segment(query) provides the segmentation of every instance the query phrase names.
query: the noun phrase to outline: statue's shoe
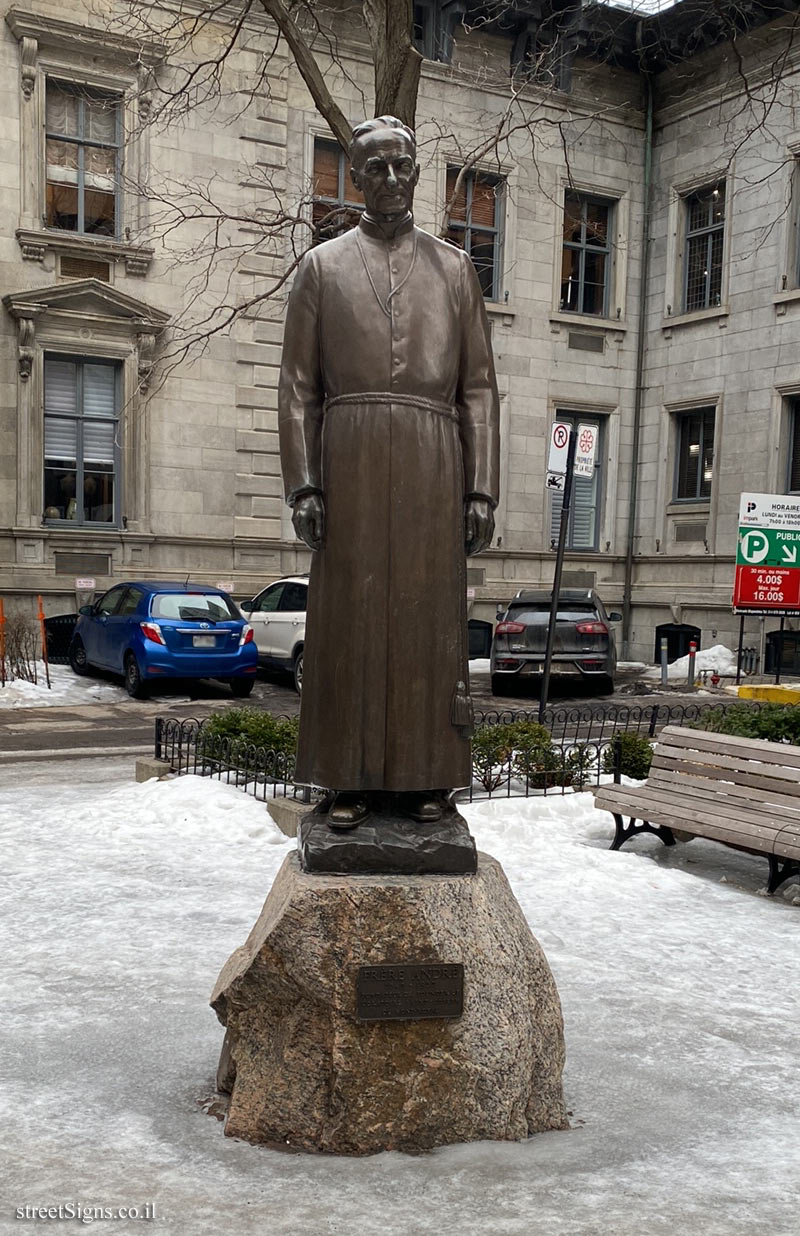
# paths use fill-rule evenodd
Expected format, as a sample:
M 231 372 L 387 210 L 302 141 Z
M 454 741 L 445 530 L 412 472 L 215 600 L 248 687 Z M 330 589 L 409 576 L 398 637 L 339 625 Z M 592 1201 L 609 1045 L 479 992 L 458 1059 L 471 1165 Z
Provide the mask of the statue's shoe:
M 404 804 L 404 813 L 414 820 L 424 823 L 434 823 L 441 819 L 443 813 L 442 804 L 438 797 L 429 793 L 409 794 Z
M 370 814 L 368 802 L 363 796 L 351 794 L 337 794 L 333 804 L 329 809 L 327 815 L 327 821 L 330 828 L 338 830 L 346 830 L 354 828 Z

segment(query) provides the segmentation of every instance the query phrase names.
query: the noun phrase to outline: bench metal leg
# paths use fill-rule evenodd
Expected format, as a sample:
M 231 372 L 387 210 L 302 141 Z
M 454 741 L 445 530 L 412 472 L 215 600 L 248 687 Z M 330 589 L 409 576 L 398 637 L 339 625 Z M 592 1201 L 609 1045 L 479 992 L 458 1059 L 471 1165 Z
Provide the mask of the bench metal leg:
M 767 890 L 769 895 L 773 895 L 780 885 L 794 876 L 800 874 L 800 862 L 790 859 L 783 860 L 773 855 L 768 855 L 769 871 Z
M 652 833 L 660 838 L 665 846 L 671 846 L 676 843 L 671 829 L 665 826 L 654 826 L 644 819 L 639 825 L 632 816 L 626 826 L 622 816 L 617 813 L 612 813 L 615 821 L 615 836 L 610 847 L 611 850 L 617 850 L 632 837 L 647 832 Z

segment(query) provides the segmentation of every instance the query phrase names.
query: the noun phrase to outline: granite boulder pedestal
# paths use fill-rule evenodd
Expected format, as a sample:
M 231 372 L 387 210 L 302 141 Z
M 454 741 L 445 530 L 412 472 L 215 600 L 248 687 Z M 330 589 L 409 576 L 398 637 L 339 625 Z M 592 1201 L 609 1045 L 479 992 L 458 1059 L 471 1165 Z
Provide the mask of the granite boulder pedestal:
M 564 1054 L 563 1022 L 556 986 L 542 950 L 531 933 L 499 863 L 480 853 L 475 875 L 328 875 L 303 872 L 296 854 L 286 858 L 246 943 L 232 954 L 218 978 L 211 1002 L 227 1031 L 217 1081 L 230 1095 L 225 1131 L 228 1135 L 263 1144 L 355 1155 L 391 1150 L 416 1152 L 445 1144 L 485 1139 L 518 1140 L 540 1131 L 568 1128 L 561 1082 Z M 385 973 L 390 983 L 416 965 L 413 1006 L 402 1019 L 393 1020 L 393 996 L 360 998 L 356 991 L 365 975 Z M 463 965 L 463 1009 L 429 1007 L 426 986 L 460 972 Z M 384 971 L 365 971 L 363 967 L 397 967 Z

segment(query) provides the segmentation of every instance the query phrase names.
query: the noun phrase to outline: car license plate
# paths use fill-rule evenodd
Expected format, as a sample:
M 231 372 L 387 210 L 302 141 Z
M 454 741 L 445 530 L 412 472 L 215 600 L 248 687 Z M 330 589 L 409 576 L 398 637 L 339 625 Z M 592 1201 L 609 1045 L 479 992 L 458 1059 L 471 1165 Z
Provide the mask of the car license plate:
M 216 647 L 216 639 L 214 635 L 193 635 L 193 647 L 210 648 Z

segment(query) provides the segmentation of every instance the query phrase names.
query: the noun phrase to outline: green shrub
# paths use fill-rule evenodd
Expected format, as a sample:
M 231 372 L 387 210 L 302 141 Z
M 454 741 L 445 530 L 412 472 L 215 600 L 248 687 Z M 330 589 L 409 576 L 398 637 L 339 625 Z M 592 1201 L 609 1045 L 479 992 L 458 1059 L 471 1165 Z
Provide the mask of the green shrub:
M 693 728 L 714 732 L 777 742 L 785 741 L 800 746 L 800 706 L 775 703 L 767 703 L 758 708 L 741 702 L 723 712 L 710 711 L 702 716 L 693 724 Z
M 544 789 L 563 784 L 581 788 L 589 778 L 595 759 L 594 749 L 583 746 L 577 747 L 565 758 L 560 748 L 554 747 L 549 730 L 532 720 L 511 723 L 479 726 L 473 737 L 472 744 L 473 771 L 476 779 L 488 792 L 497 789 L 509 775 L 525 781 L 531 789 Z
M 588 742 L 577 746 L 570 752 L 565 761 L 564 775 L 564 784 L 580 790 L 592 779 L 596 771 L 598 754 L 596 746 Z
M 513 753 L 516 725 L 512 724 L 480 725 L 474 733 L 472 740 L 472 758 L 474 774 L 479 783 L 488 791 L 498 788 L 507 774 L 510 761 Z
M 202 736 L 228 738 L 238 746 L 251 745 L 293 756 L 296 752 L 299 718 L 277 718 L 268 713 L 252 707 L 239 707 L 212 714 L 203 726 Z
M 514 746 L 513 771 L 515 775 L 526 781 L 529 786 L 542 789 L 562 783 L 563 759 L 561 752 L 553 747 L 551 736 L 548 730 L 537 723 L 523 721 L 515 724 L 513 738 Z
M 605 773 L 614 773 L 614 744 L 618 742 L 621 748 L 621 773 L 633 779 L 641 780 L 646 778 L 649 772 L 652 759 L 652 748 L 648 738 L 633 732 L 626 732 L 615 737 L 614 741 L 603 753 L 602 768 Z

